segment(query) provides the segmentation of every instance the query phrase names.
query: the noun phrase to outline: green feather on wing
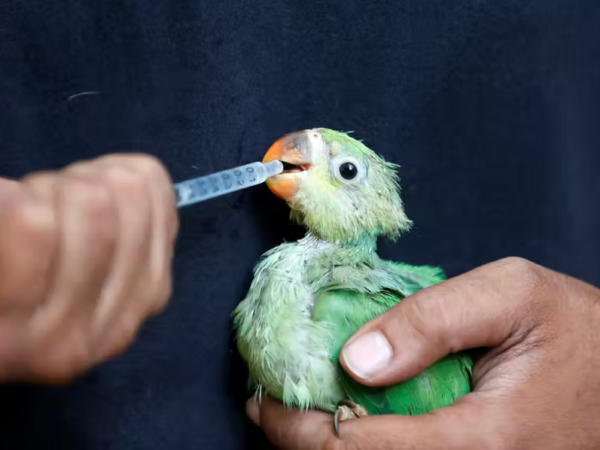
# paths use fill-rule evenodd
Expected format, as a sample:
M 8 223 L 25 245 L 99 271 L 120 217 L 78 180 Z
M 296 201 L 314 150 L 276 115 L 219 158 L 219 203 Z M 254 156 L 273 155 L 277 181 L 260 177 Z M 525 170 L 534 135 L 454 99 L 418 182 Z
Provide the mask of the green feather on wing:
M 317 298 L 313 312 L 313 320 L 327 322 L 332 329 L 332 349 L 333 361 L 339 368 L 341 384 L 349 399 L 364 406 L 370 414 L 390 414 L 417 415 L 450 405 L 460 397 L 470 392 L 470 381 L 472 361 L 468 355 L 463 353 L 449 355 L 436 363 L 417 376 L 398 384 L 386 387 L 370 387 L 359 384 L 350 377 L 339 364 L 338 358 L 342 347 L 349 337 L 363 325 L 395 305 L 405 297 L 423 288 L 443 280 L 443 274 L 437 269 L 426 267 L 415 267 L 403 264 L 391 263 L 396 276 L 394 286 L 388 289 L 382 289 L 379 293 L 373 294 L 340 288 L 323 291 Z

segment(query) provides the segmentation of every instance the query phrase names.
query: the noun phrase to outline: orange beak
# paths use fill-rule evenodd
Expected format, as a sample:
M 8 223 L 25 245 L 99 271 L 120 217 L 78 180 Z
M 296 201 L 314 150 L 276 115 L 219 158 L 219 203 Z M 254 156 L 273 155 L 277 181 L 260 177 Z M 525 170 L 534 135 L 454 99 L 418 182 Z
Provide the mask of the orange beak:
M 263 158 L 263 162 L 269 162 L 275 160 L 279 160 L 294 167 L 268 179 L 266 183 L 270 190 L 279 197 L 289 202 L 294 198 L 298 191 L 304 172 L 310 169 L 312 162 L 312 144 L 306 131 L 301 131 L 290 134 L 283 137 L 276 141 L 270 148 Z

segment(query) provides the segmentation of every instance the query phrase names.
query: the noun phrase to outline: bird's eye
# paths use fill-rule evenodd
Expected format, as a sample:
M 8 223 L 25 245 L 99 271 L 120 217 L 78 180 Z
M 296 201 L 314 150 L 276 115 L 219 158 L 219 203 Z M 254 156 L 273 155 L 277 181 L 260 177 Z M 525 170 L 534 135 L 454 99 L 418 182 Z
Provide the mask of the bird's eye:
M 338 157 L 334 157 L 331 163 L 332 174 L 339 180 L 348 184 L 358 182 L 364 178 L 366 171 L 366 167 L 359 161 L 352 157 L 339 155 Z
M 342 178 L 346 180 L 353 180 L 358 174 L 358 170 L 356 166 L 352 163 L 350 162 L 343 162 L 339 167 L 339 173 Z

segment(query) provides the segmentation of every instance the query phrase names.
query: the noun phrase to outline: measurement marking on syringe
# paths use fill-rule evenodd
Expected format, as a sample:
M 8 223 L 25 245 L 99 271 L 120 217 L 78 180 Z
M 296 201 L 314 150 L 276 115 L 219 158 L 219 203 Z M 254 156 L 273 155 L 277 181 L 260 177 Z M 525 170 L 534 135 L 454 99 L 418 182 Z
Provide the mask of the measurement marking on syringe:
M 281 173 L 284 167 L 280 161 L 273 161 L 266 163 L 257 162 L 248 165 L 194 179 L 175 184 L 176 197 L 178 206 L 183 206 L 198 202 L 261 183 L 271 176 Z

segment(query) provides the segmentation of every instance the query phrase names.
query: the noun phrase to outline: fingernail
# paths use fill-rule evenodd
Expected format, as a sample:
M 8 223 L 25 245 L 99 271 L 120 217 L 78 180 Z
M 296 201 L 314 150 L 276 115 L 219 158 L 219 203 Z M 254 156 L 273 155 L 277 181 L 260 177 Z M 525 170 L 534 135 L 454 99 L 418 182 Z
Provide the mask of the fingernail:
M 246 412 L 248 416 L 255 424 L 255 425 L 260 426 L 260 407 L 254 396 L 247 401 L 246 406 Z
M 377 331 L 368 333 L 351 342 L 347 347 L 342 350 L 342 355 L 349 370 L 359 377 L 365 380 L 370 380 L 387 367 L 391 360 L 393 352 L 391 346 L 383 334 Z

